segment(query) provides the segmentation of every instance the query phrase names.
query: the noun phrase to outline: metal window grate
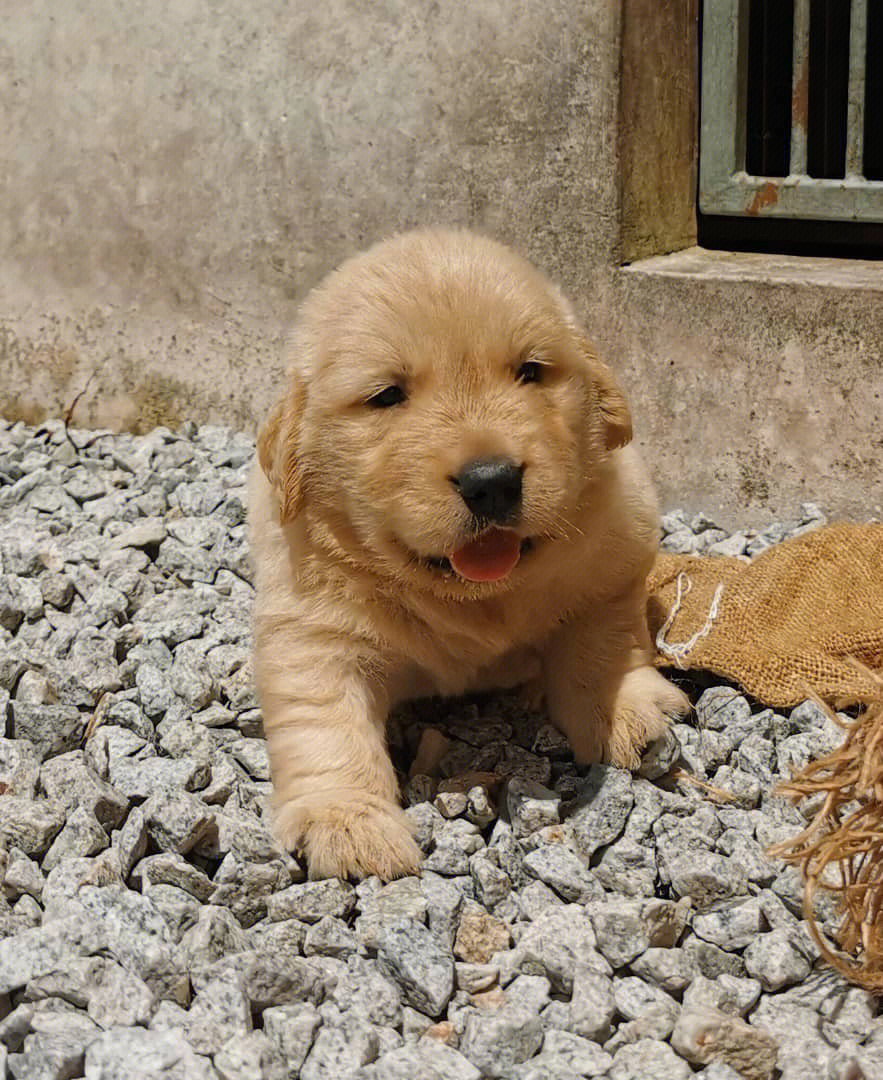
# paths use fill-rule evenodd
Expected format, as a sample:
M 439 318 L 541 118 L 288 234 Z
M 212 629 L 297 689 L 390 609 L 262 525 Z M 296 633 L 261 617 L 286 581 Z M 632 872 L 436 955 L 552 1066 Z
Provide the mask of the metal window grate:
M 840 220 L 883 221 L 883 0 L 704 0 L 699 208 L 703 213 Z

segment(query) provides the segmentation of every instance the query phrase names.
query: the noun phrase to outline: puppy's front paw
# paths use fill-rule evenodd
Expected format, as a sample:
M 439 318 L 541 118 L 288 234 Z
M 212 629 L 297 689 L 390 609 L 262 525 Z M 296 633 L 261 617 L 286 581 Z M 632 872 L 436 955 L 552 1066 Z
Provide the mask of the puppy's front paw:
M 306 857 L 311 878 L 377 876 L 385 881 L 417 873 L 422 857 L 403 811 L 391 802 L 365 791 L 337 791 L 292 799 L 277 807 L 274 818 L 275 834 L 287 849 L 302 852 Z
M 633 769 L 639 767 L 642 750 L 650 743 L 664 735 L 673 719 L 685 715 L 690 709 L 689 701 L 684 693 L 665 679 L 660 673 L 650 666 L 642 666 L 631 671 L 625 676 L 615 699 L 611 729 L 605 752 L 605 759 L 618 766 Z

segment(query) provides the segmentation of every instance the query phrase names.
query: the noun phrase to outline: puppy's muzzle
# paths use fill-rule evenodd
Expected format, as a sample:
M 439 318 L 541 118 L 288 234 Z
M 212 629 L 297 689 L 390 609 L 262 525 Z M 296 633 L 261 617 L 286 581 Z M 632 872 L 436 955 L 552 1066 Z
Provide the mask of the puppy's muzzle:
M 520 511 L 522 499 L 522 480 L 523 468 L 507 459 L 487 458 L 470 461 L 450 480 L 471 512 L 478 518 L 486 522 L 503 525 L 512 522 Z

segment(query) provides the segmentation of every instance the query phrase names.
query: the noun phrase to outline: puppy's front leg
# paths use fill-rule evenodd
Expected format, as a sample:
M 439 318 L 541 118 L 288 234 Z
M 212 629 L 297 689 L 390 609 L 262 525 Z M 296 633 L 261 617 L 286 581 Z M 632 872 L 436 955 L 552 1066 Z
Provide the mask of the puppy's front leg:
M 276 834 L 285 847 L 305 853 L 311 877 L 376 875 L 385 880 L 416 872 L 422 858 L 398 802 L 397 782 L 385 743 L 387 701 L 378 684 L 352 656 L 328 655 L 327 643 L 306 640 L 300 631 L 286 647 L 278 626 L 263 632 L 259 618 L 257 628 L 256 672 L 264 713 L 264 723 L 274 787 L 274 817 Z
M 600 603 L 560 627 L 548 644 L 544 658 L 545 689 L 550 718 L 568 738 L 576 758 L 583 763 L 606 761 L 625 768 L 637 768 L 645 745 L 664 734 L 673 718 L 690 710 L 686 696 L 653 668 L 645 614 L 645 594 L 643 582 L 613 602 Z

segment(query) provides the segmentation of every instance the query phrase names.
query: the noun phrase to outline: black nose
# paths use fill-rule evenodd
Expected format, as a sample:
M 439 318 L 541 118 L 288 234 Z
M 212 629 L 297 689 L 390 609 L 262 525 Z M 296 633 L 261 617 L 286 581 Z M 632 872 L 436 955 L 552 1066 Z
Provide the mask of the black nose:
M 516 515 L 520 507 L 522 495 L 522 468 L 505 459 L 479 459 L 467 463 L 459 473 L 451 479 L 468 508 L 478 517 L 501 524 L 511 521 Z

